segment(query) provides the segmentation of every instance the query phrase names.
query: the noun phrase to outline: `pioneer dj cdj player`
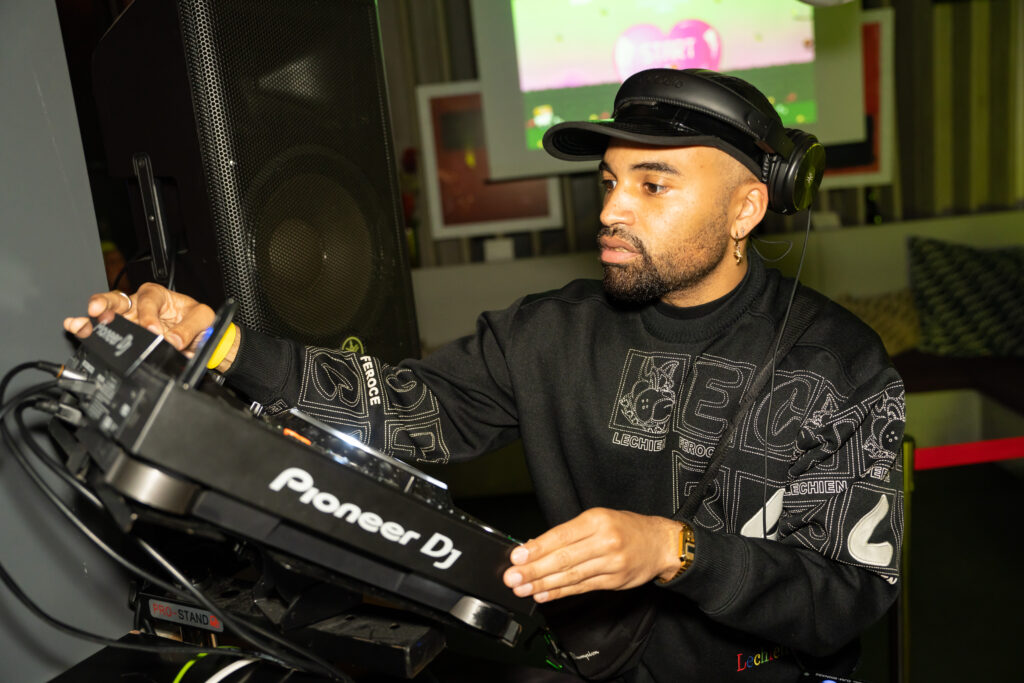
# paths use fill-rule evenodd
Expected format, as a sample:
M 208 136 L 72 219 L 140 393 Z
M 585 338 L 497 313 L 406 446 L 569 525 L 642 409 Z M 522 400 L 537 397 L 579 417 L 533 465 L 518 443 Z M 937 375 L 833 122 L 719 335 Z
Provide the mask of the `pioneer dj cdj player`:
M 458 628 L 513 649 L 537 646 L 558 652 L 531 600 L 516 597 L 500 580 L 516 541 L 455 507 L 445 484 L 407 463 L 374 450 L 334 428 L 294 409 L 270 418 L 258 414 L 204 370 L 214 343 L 230 321 L 233 306 L 230 302 L 219 313 L 208 342 L 189 360 L 158 336 L 119 316 L 107 324 L 98 324 L 66 366 L 75 383 L 65 382 L 50 432 L 67 457 L 66 468 L 94 494 L 126 534 L 164 528 L 201 553 L 186 562 L 194 575 L 178 577 L 207 590 L 202 600 L 185 600 L 144 582 L 132 598 L 139 629 L 153 631 L 163 623 L 215 634 L 232 631 L 232 624 L 254 622 L 329 658 L 350 655 L 372 670 L 377 657 L 339 642 L 367 644 L 366 625 L 381 619 L 393 631 L 427 625 L 400 644 L 400 662 L 376 666 L 405 677 L 416 675 L 445 644 L 429 632 L 431 624 Z M 375 609 L 398 610 L 410 620 L 376 614 Z M 369 616 L 351 617 L 355 605 L 370 605 Z M 395 643 L 383 643 L 383 651 L 395 651 Z

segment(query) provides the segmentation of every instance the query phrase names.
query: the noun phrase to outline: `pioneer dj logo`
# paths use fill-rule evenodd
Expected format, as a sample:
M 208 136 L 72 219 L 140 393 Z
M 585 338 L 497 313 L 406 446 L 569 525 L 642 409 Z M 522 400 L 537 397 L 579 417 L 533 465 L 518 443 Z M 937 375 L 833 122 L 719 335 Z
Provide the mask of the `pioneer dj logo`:
M 107 327 L 102 325 L 97 327 L 94 333 L 101 339 L 113 347 L 114 347 L 114 357 L 120 357 L 133 345 L 133 334 L 122 335 Z
M 442 533 L 434 533 L 421 545 L 414 543 L 422 538 L 421 532 L 405 528 L 397 522 L 384 520 L 380 515 L 370 511 L 364 511 L 356 504 L 342 501 L 333 494 L 316 488 L 311 474 L 300 468 L 293 467 L 283 470 L 268 486 L 277 493 L 286 488 L 301 494 L 299 502 L 313 507 L 322 513 L 327 514 L 356 526 L 362 531 L 371 534 L 378 534 L 386 541 L 406 547 L 418 547 L 419 552 L 431 558 L 441 558 L 431 564 L 435 567 L 442 570 L 449 569 L 463 553 L 455 548 L 453 541 Z

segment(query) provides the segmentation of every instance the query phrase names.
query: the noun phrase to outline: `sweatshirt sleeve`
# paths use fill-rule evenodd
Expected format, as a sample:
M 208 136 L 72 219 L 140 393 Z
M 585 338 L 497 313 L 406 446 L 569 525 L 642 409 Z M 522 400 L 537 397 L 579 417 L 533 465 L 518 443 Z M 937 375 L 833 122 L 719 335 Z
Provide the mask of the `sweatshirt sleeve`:
M 780 490 L 781 511 L 766 500 L 769 533 L 766 541 L 760 522 L 733 534 L 710 530 L 701 520 L 702 509 L 689 522 L 695 533 L 695 560 L 689 569 L 665 587 L 689 597 L 713 620 L 812 655 L 828 655 L 854 638 L 884 614 L 897 595 L 903 524 L 902 445 L 905 417 L 903 384 L 893 370 L 885 370 L 841 407 L 837 406 L 828 414 L 814 413 L 803 422 L 787 486 Z M 778 517 L 776 530 L 772 509 Z
M 479 316 L 476 333 L 451 343 L 424 360 L 408 360 L 392 365 L 370 355 L 304 345 L 244 329 L 239 353 L 225 377 L 230 386 L 263 405 L 270 415 L 294 407 L 351 435 L 370 446 L 408 460 L 440 463 L 471 458 L 503 446 L 518 437 L 518 421 L 502 341 L 511 310 Z

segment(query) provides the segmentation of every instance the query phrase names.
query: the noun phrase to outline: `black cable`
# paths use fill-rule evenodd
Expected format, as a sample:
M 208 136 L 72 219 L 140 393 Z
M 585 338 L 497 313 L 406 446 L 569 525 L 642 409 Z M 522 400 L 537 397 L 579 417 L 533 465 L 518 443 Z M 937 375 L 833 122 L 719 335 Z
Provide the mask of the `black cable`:
M 0 431 L 22 469 L 59 510 L 88 538 L 116 562 L 135 574 L 173 594 L 186 598 L 190 596 L 132 563 L 111 548 L 89 529 L 38 474 L 15 442 L 5 422 L 7 415 L 15 405 L 20 407 L 16 420 L 23 440 L 47 466 L 52 465 L 50 459 L 30 436 L 20 412 L 33 406 L 25 401 L 31 398 L 46 396 L 48 391 L 58 385 L 55 380 L 30 387 L 0 407 Z M 308 663 L 313 663 L 337 680 L 344 681 L 350 680 L 341 671 L 314 653 L 278 635 L 252 624 L 243 624 L 222 612 L 153 548 L 140 539 L 135 539 L 145 551 L 157 560 L 190 594 L 242 637 L 257 647 L 273 652 L 276 648 L 268 647 L 252 635 L 254 633 L 291 650 L 305 659 L 299 668 L 308 668 Z M 61 469 L 50 467 L 63 481 L 104 510 L 101 502 L 74 477 Z M 8 372 L 0 382 L 0 388 L 5 390 L 8 382 L 19 372 L 40 366 L 42 361 L 21 364 Z M 278 656 L 278 658 L 263 657 L 280 664 L 286 662 L 288 658 Z M 53 364 L 46 364 L 48 370 L 64 367 Z
M 224 652 L 220 649 L 204 648 L 193 646 L 165 646 L 130 644 L 107 638 L 77 628 L 57 619 L 43 610 L 20 588 L 0 562 L 0 580 L 28 610 L 54 628 L 67 634 L 98 644 L 125 649 L 161 653 L 166 652 L 191 654 L 198 653 L 214 654 Z M 0 431 L 15 458 L 36 484 L 50 497 L 59 498 L 31 466 L 8 430 L 5 420 L 7 413 L 27 399 L 48 390 L 54 386 L 56 382 L 48 382 L 28 389 L 19 393 L 17 397 L 0 407 Z M 237 656 L 256 657 L 278 662 L 260 653 L 241 653 Z M 72 513 L 61 500 L 59 508 L 74 517 Z M 88 535 L 94 536 L 89 529 Z
M 119 281 L 126 275 L 128 267 L 133 264 L 146 262 L 152 260 L 151 256 L 149 254 L 149 250 L 144 248 L 138 251 L 129 259 L 125 261 L 125 263 L 110 284 L 111 290 L 117 290 Z
M 276 648 L 268 646 L 246 632 L 251 630 L 272 641 L 294 650 L 327 671 L 338 680 L 347 681 L 342 674 L 324 660 L 279 636 L 252 624 L 243 625 L 237 620 L 224 614 L 175 569 L 172 573 L 188 591 L 176 587 L 135 565 L 109 546 L 75 515 L 31 465 L 15 441 L 3 419 L 13 406 L 18 406 L 16 421 L 22 431 L 21 436 L 39 456 L 41 449 L 27 433 L 28 429 L 21 417 L 23 411 L 34 406 L 23 400 L 19 403 L 12 401 L 0 411 L 0 431 L 19 464 L 33 482 L 61 512 L 91 541 L 116 562 L 145 580 L 180 598 L 187 599 L 198 596 L 202 604 L 241 636 L 257 647 L 273 653 Z M 296 666 L 277 654 L 268 655 L 258 652 L 250 652 L 245 655 L 267 660 L 279 665 Z M 46 615 L 45 620 L 61 630 L 73 635 L 87 633 Z M 60 471 L 59 476 L 77 490 L 82 486 L 70 473 Z M 90 640 L 107 644 L 118 643 L 89 633 Z M 18 398 L 30 398 L 39 392 L 31 389 L 19 394 Z M 28 598 L 16 585 L 12 590 L 20 598 Z M 43 612 L 33 603 L 28 608 L 38 615 Z M 171 565 L 161 558 L 166 570 Z M 309 668 L 307 661 L 299 668 Z M 48 390 L 53 382 L 44 385 Z M 98 502 L 93 495 L 89 498 Z M 43 454 L 46 461 L 51 459 Z
M 751 246 L 758 255 L 767 263 L 776 263 L 782 261 L 792 250 L 793 246 L 793 242 L 786 240 L 767 240 L 763 238 L 755 236 L 751 236 Z M 769 260 L 757 247 L 757 243 L 776 245 L 783 244 L 787 246 L 786 250 L 779 256 Z
M 119 290 L 118 282 L 126 275 L 128 267 L 134 261 L 126 261 L 110 283 L 111 290 Z
M 176 245 L 173 245 L 169 251 L 170 259 L 168 279 L 166 286 L 167 289 L 171 291 L 175 291 L 175 279 L 177 259 L 178 254 Z
M 128 267 L 133 264 L 149 262 L 153 260 L 148 248 L 137 252 L 132 258 L 127 260 L 110 284 L 111 290 L 117 290 L 119 281 L 126 275 Z M 169 290 L 174 291 L 175 271 L 177 257 L 188 253 L 187 249 L 183 249 L 179 250 L 171 249 L 168 282 L 166 286 Z
M 101 636 L 80 629 L 60 621 L 43 610 L 24 593 L 0 562 L 0 580 L 30 612 L 54 628 L 74 637 L 110 647 L 158 653 L 209 654 L 226 654 L 230 656 L 266 658 L 259 653 L 188 646 L 147 645 L 126 643 Z
M 810 224 L 810 211 L 807 210 L 807 222 L 799 262 L 779 333 L 776 338 L 775 348 L 773 352 L 765 426 L 763 467 L 762 526 L 763 539 L 768 541 L 767 530 L 767 515 L 768 445 L 770 435 L 772 402 L 775 386 L 776 364 L 776 357 L 782 338 L 782 332 L 786 327 L 799 283 L 809 238 Z M 782 524 L 780 520 L 777 524 Z
M 17 394 L 10 400 L 0 404 L 0 424 L 10 411 L 22 402 L 37 396 L 44 395 L 50 390 L 57 388 L 57 380 L 51 380 L 30 386 Z M 4 379 L 8 379 L 6 375 Z
M 17 365 L 5 374 L 2 380 L 0 380 L 0 405 L 3 405 L 3 398 L 10 380 L 17 374 L 26 370 L 36 368 L 36 362 L 26 362 Z
M 81 520 L 40 476 L 25 458 L 16 445 L 5 423 L 0 423 L 0 431 L 19 464 L 26 473 L 50 501 L 77 529 L 113 560 L 129 571 L 165 590 L 181 597 L 185 596 L 184 592 L 128 560 L 107 544 Z M 14 414 L 21 438 L 42 460 L 49 462 L 53 462 L 33 439 L 22 417 L 24 410 L 33 407 L 29 404 L 22 403 Z M 52 470 L 66 483 L 80 493 L 101 510 L 106 511 L 102 503 L 79 481 L 65 470 L 56 469 Z
M 227 618 L 219 612 L 218 608 L 199 590 L 193 586 L 179 570 L 143 539 L 135 537 L 135 541 L 139 546 L 159 563 L 170 574 L 180 583 L 207 609 L 215 614 L 240 635 L 248 640 L 252 636 L 244 631 L 248 629 L 289 649 L 319 666 L 323 671 L 334 679 L 346 683 L 351 683 L 351 679 L 333 665 L 311 651 L 288 640 L 279 635 L 253 624 L 246 623 L 244 628 L 240 628 L 234 617 Z M 304 666 L 295 668 L 309 668 Z
M 53 375 L 57 377 L 63 372 L 64 366 L 60 364 L 39 360 L 41 361 L 32 361 L 19 364 L 7 372 L 0 381 L 0 405 L 4 405 L 4 398 L 8 385 L 15 375 L 29 369 L 36 369 Z
M 24 422 L 22 415 L 24 411 L 19 409 L 14 411 L 14 417 L 21 439 L 52 472 L 75 490 L 98 509 L 106 511 L 101 500 L 80 481 L 68 472 L 66 468 L 49 456 L 37 443 L 31 431 Z M 6 427 L 0 424 L 0 430 L 6 431 Z M 19 407 L 23 406 L 27 408 L 26 404 L 22 403 Z M 38 403 L 33 406 L 38 408 Z

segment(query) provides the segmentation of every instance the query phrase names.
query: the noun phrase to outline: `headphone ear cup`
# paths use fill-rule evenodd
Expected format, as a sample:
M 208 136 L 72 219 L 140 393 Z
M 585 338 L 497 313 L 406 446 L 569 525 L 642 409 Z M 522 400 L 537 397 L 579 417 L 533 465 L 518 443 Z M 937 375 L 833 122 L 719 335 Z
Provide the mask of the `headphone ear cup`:
M 808 209 L 814 200 L 825 169 L 825 150 L 814 135 L 795 129 L 786 129 L 786 134 L 793 143 L 794 148 L 789 158 L 784 159 L 777 155 L 772 155 L 767 170 L 767 183 L 769 190 L 769 208 L 775 212 L 787 215 Z

